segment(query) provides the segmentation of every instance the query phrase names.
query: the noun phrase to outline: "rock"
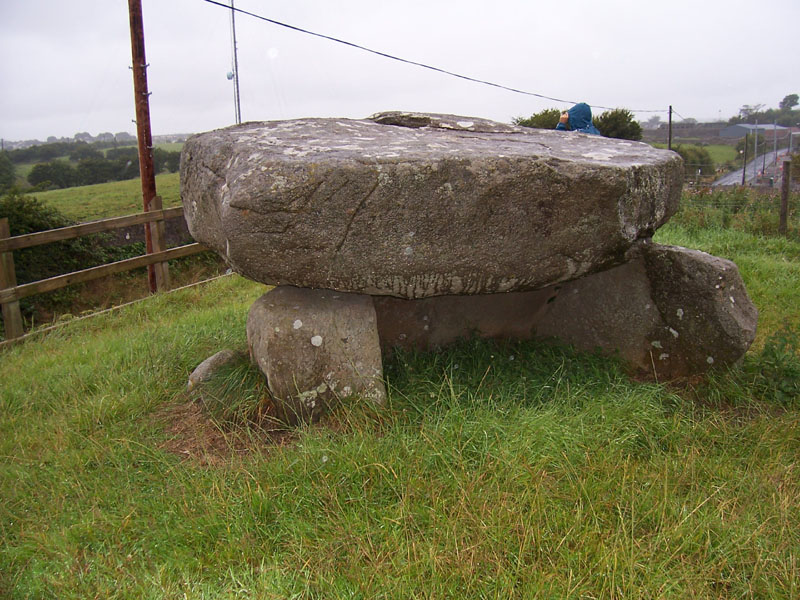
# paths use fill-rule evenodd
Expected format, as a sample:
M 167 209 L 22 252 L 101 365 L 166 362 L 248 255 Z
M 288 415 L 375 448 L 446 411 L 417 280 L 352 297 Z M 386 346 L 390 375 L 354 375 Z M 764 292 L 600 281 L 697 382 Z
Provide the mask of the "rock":
M 191 394 L 195 393 L 201 386 L 210 380 L 223 368 L 238 361 L 239 355 L 232 351 L 227 349 L 218 352 L 205 360 L 198 365 L 190 375 L 187 384 L 187 392 Z
M 649 235 L 677 209 L 682 181 L 682 162 L 676 154 L 640 143 L 565 132 L 527 129 L 469 117 L 384 112 L 371 120 L 313 119 L 245 124 L 194 136 L 184 145 L 181 168 L 181 194 L 192 237 L 218 251 L 238 274 L 268 284 L 320 288 L 412 299 L 443 295 L 464 295 L 533 290 L 619 265 L 630 245 Z
M 385 297 L 374 299 L 381 342 L 385 350 L 397 347 L 430 349 L 442 346 L 472 335 L 493 338 L 530 339 L 537 337 L 553 337 L 588 351 L 597 349 L 616 354 L 637 371 L 665 379 L 701 374 L 713 366 L 732 365 L 742 357 L 754 339 L 757 320 L 757 310 L 748 297 L 735 263 L 697 251 L 649 243 L 641 243 L 631 249 L 624 264 L 602 272 L 536 291 L 480 296 L 450 296 L 411 301 Z
M 261 296 L 251 307 L 247 321 L 247 335 L 251 358 L 265 376 L 274 402 L 286 421 L 293 423 L 318 419 L 337 399 L 354 395 L 359 395 L 378 404 L 383 404 L 386 398 L 375 312 L 370 296 L 283 286 L 274 289 Z
M 475 336 L 483 338 L 524 340 L 536 337 L 536 327 L 548 305 L 558 293 L 555 286 L 535 291 L 466 296 L 439 296 L 416 300 L 408 300 L 385 296 L 374 296 L 380 342 L 384 351 L 390 351 L 394 348 L 429 350 L 444 347 L 459 340 Z
M 697 250 L 654 244 L 645 244 L 643 254 L 652 287 L 652 295 L 664 323 L 664 329 L 656 341 L 661 342 L 662 352 L 671 354 L 667 367 L 660 370 L 667 376 L 700 372 L 712 365 L 729 365 L 739 360 L 754 340 L 757 326 L 758 312 L 748 295 L 735 263 Z

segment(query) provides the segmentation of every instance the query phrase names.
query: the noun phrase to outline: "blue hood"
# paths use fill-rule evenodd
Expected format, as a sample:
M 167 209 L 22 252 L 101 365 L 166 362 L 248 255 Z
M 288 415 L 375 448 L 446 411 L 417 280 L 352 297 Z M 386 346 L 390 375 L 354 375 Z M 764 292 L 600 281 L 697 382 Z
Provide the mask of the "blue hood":
M 574 106 L 568 111 L 569 119 L 569 125 L 572 130 L 580 131 L 592 125 L 592 116 L 591 109 L 587 103 L 579 103 Z
M 575 105 L 567 111 L 569 118 L 568 124 L 570 130 L 588 134 L 601 135 L 600 131 L 596 129 L 592 122 L 592 115 L 590 106 L 585 103 L 580 103 Z M 559 122 L 556 129 L 561 130 L 568 130 L 564 124 Z

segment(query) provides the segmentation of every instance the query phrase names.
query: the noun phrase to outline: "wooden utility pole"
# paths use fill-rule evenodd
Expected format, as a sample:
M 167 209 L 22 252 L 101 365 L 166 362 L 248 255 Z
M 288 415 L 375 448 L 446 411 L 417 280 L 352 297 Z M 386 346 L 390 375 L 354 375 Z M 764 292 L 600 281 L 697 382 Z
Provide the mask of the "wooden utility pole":
M 147 83 L 147 69 L 141 0 L 128 0 L 129 7 L 133 76 L 140 174 L 143 198 L 143 210 L 147 212 L 153 209 L 153 202 L 156 196 L 156 189 L 149 107 L 149 95 Z M 149 291 L 153 293 L 166 288 L 168 275 L 166 262 L 148 266 L 148 275 Z M 153 234 L 154 228 L 149 224 L 145 224 L 145 232 L 146 254 L 166 250 L 163 238 Z

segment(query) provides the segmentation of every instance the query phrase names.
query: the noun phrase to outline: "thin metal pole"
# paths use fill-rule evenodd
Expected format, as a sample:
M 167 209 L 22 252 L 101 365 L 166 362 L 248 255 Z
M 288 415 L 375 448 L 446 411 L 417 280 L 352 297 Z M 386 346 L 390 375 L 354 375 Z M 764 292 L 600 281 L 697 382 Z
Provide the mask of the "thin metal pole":
M 777 174 L 776 173 L 778 166 L 777 140 L 777 122 L 775 119 L 773 125 L 773 129 L 774 151 L 773 174 Z
M 231 26 L 232 34 L 233 56 L 234 93 L 235 109 L 235 114 L 236 124 L 241 124 L 241 119 L 240 94 L 239 81 L 238 54 L 236 34 L 235 23 L 235 17 L 234 0 L 231 0 Z
M 672 116 L 673 110 L 672 105 L 669 106 L 668 129 L 668 149 L 672 151 Z
M 741 185 L 744 186 L 746 182 L 746 167 L 748 151 L 748 135 L 746 132 L 745 138 L 743 158 L 742 179 Z
M 758 139 L 758 122 L 756 119 L 755 123 L 754 136 L 754 160 L 753 158 L 754 165 L 754 169 L 753 173 L 755 182 L 756 185 L 758 183 L 757 174 L 757 161 L 758 155 L 757 151 Z
M 129 7 L 132 59 L 132 63 L 139 160 L 143 202 L 143 209 L 146 213 L 151 210 L 152 199 L 156 197 L 156 190 L 149 108 L 149 94 L 147 84 L 146 63 L 143 23 L 141 0 L 128 0 Z M 149 265 L 148 270 L 149 291 L 154 294 L 157 290 L 157 285 L 154 265 Z M 153 250 L 152 238 L 149 224 L 145 224 L 145 241 L 147 254 L 151 254 Z

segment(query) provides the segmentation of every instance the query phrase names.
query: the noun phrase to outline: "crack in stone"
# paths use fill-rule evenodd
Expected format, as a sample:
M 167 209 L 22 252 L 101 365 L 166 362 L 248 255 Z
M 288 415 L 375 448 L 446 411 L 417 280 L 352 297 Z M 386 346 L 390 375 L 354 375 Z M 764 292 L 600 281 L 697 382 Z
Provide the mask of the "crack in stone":
M 380 182 L 379 178 L 376 177 L 375 183 L 369 192 L 364 196 L 359 204 L 354 211 L 346 226 L 344 234 L 335 249 L 335 254 L 339 254 L 348 236 L 354 221 L 359 212 L 360 212 L 378 187 Z

